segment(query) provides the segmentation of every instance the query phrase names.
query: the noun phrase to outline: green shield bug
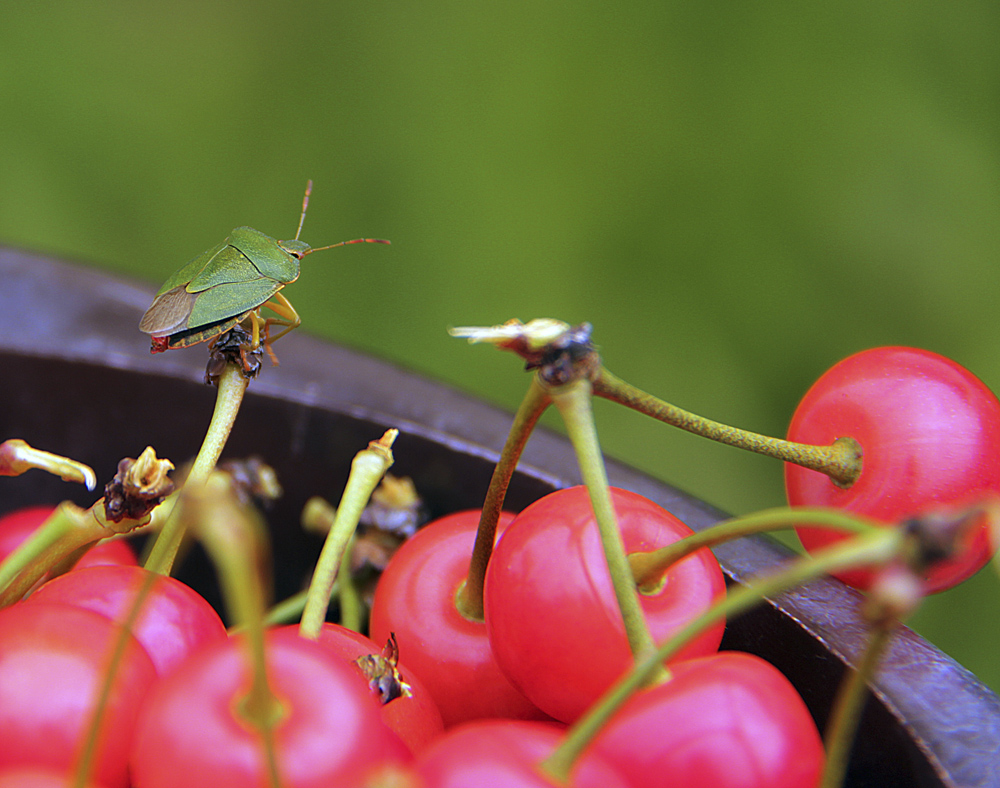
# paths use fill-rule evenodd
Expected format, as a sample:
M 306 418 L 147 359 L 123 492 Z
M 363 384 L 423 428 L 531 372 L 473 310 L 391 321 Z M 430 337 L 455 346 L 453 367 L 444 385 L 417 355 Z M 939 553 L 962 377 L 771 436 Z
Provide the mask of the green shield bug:
M 293 240 L 277 240 L 249 227 L 238 227 L 220 244 L 202 253 L 172 275 L 157 292 L 153 302 L 141 319 L 138 329 L 152 336 L 152 353 L 185 347 L 213 339 L 246 320 L 252 339 L 249 346 L 255 351 L 262 342 L 273 362 L 278 363 L 270 344 L 302 323 L 293 306 L 279 291 L 300 276 L 300 259 L 313 252 L 355 243 L 390 243 L 382 239 L 360 238 L 313 249 L 299 237 L 303 226 L 312 186 L 311 179 L 307 184 L 297 231 Z M 269 336 L 272 324 L 284 327 L 276 336 Z M 275 316 L 262 317 L 260 310 L 266 306 Z

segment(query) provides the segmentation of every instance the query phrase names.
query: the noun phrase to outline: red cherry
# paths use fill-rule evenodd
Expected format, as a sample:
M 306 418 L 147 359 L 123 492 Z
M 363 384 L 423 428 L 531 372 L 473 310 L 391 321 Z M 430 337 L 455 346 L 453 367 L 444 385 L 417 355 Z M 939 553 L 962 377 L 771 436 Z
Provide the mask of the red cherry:
M 92 715 L 93 705 L 105 678 L 109 660 L 121 632 L 119 627 L 108 619 L 90 611 L 66 605 L 40 602 L 32 604 L 19 603 L 0 611 L 0 768 L 26 765 L 43 766 L 64 771 L 74 769 Z M 156 675 L 148 655 L 134 638 L 129 637 L 124 657 L 118 667 L 106 710 L 92 778 L 108 788 L 124 788 L 128 783 L 126 763 L 134 726 L 141 704 Z
M 416 675 L 401 660 L 398 669 L 403 680 L 409 685 L 409 695 L 398 697 L 381 706 L 382 717 L 387 726 L 396 732 L 413 753 L 419 753 L 443 731 L 443 722 L 440 713 L 429 692 Z M 325 622 L 316 641 L 333 655 L 351 665 L 362 655 L 380 655 L 383 649 L 373 641 L 361 634 L 331 622 Z M 298 637 L 298 625 L 277 629 L 272 637 Z
M 788 680 L 775 667 L 755 656 L 738 652 L 723 652 L 674 665 L 671 680 L 632 696 L 595 738 L 590 749 L 605 757 L 637 788 L 800 788 L 816 785 L 824 767 L 824 753 L 821 739 L 807 707 Z
M 158 575 L 131 632 L 146 650 L 153 662 L 159 676 L 164 676 L 191 653 L 206 644 L 225 640 L 227 636 L 225 626 L 218 614 L 207 601 L 187 585 L 171 577 Z M 49 581 L 39 588 L 26 602 L 59 602 L 87 609 L 123 624 L 129 615 L 137 593 L 151 572 L 138 566 L 115 566 L 105 565 L 76 570 Z
M 788 501 L 793 506 L 831 506 L 871 517 L 889 524 L 943 505 L 960 504 L 1000 493 L 1000 402 L 985 384 L 957 363 L 929 351 L 903 347 L 882 347 L 855 354 L 833 366 L 811 387 L 796 410 L 787 434 L 790 441 L 822 445 L 847 435 L 857 440 L 863 449 L 862 474 L 852 486 L 842 489 L 821 473 L 786 463 L 785 474 Z M 991 550 L 985 521 L 963 554 L 933 568 L 927 576 L 927 593 L 942 591 L 971 576 L 989 560 Z M 796 529 L 805 548 L 812 551 L 845 537 L 832 532 L 804 527 Z M 843 581 L 860 588 L 868 588 L 873 574 L 869 571 L 857 570 L 837 574 Z
M 126 540 L 119 538 L 115 538 L 100 542 L 83 555 L 73 568 L 80 569 L 104 565 L 127 566 L 138 566 L 138 561 L 135 553 Z
M 130 761 L 133 784 L 139 788 L 172 788 L 180 782 L 187 788 L 216 788 L 223 785 L 266 785 L 268 780 L 260 734 L 239 718 L 240 703 L 249 687 L 248 652 L 243 638 L 232 638 L 199 650 L 153 687 L 138 719 Z M 360 784 L 364 774 L 383 765 L 407 762 L 412 757 L 401 740 L 385 726 L 363 677 L 348 664 L 333 658 L 321 645 L 303 638 L 269 635 L 267 654 L 272 691 L 280 699 L 282 716 L 274 730 L 278 766 L 284 787 L 297 788 Z
M 424 781 L 424 788 L 469 788 L 473 786 L 502 786 L 506 788 L 549 788 L 554 785 L 576 788 L 624 788 L 627 784 L 612 764 L 592 753 L 584 753 L 575 766 L 568 783 L 556 783 L 538 769 L 538 764 L 551 754 L 560 741 L 564 729 L 558 723 L 517 720 L 479 720 L 460 724 L 440 737 L 415 764 L 415 770 Z
M 0 517 L 0 561 L 7 557 L 51 515 L 56 507 L 44 505 L 26 507 L 10 512 Z M 109 564 L 116 565 L 137 565 L 135 553 L 124 539 L 111 539 L 99 543 L 89 550 L 76 564 L 76 569 L 92 566 Z
M 22 767 L 0 770 L 0 788 L 69 788 L 73 787 L 72 777 L 60 771 L 38 767 Z M 102 788 L 95 783 L 88 781 L 83 788 Z
M 467 720 L 490 717 L 541 719 L 546 716 L 513 687 L 497 666 L 488 641 L 485 624 L 464 619 L 455 606 L 455 594 L 467 575 L 480 512 L 468 510 L 446 516 L 424 526 L 394 554 L 377 584 L 371 613 L 370 632 L 375 642 L 385 642 L 391 632 L 395 632 L 403 662 L 421 679 L 438 705 L 446 727 Z M 514 518 L 505 512 L 498 527 L 498 532 Z
M 622 675 L 633 663 L 587 490 L 581 486 L 553 492 L 526 508 L 505 531 L 492 556 L 487 571 L 484 597 L 487 627 L 496 660 L 508 677 L 530 700 L 557 719 L 572 722 Z M 725 592 L 725 582 L 717 560 L 707 548 L 670 567 L 659 590 L 641 595 L 641 603 L 654 640 L 660 643 L 707 608 Z M 649 551 L 671 543 L 691 533 L 691 529 L 657 504 L 629 491 L 611 487 L 612 499 L 627 552 Z M 713 653 L 718 647 L 724 627 L 722 621 L 705 632 L 681 651 L 677 660 Z

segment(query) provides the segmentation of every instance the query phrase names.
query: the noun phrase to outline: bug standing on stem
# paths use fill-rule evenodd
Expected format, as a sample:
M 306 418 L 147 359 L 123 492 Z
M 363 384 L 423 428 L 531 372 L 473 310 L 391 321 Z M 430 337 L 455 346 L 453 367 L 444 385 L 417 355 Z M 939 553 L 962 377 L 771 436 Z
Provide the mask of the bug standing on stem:
M 139 324 L 140 330 L 152 336 L 152 353 L 188 346 L 214 339 L 245 320 L 251 335 L 250 350 L 256 350 L 262 343 L 275 365 L 278 361 L 271 348 L 273 342 L 298 326 L 301 321 L 296 311 L 280 291 L 299 277 L 301 258 L 313 252 L 355 243 L 390 243 L 382 239 L 360 238 L 313 249 L 300 238 L 312 185 L 311 179 L 307 184 L 297 231 L 293 240 L 276 240 L 251 227 L 236 227 L 225 241 L 201 254 L 175 273 L 163 284 Z M 275 337 L 269 336 L 272 324 L 284 327 Z M 262 317 L 261 311 L 265 306 L 277 316 Z

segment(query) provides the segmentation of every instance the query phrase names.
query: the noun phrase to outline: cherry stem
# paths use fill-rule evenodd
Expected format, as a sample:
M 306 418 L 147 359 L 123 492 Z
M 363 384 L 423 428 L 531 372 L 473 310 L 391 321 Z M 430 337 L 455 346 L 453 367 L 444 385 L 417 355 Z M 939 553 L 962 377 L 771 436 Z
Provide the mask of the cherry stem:
M 251 677 L 250 687 L 238 706 L 236 714 L 260 734 L 270 785 L 275 788 L 281 785 L 277 760 L 274 730 L 285 713 L 284 707 L 271 689 L 267 674 L 264 616 L 266 589 L 270 588 L 270 578 L 263 576 L 269 564 L 265 557 L 269 551 L 266 528 L 253 510 L 240 505 L 233 491 L 231 477 L 218 471 L 194 487 L 185 486 L 181 509 L 185 526 L 191 526 L 216 567 L 226 604 L 234 623 L 245 633 Z
M 108 534 L 83 510 L 71 503 L 63 502 L 50 517 L 0 564 L 0 608 L 8 606 L 21 599 L 54 565 L 79 548 L 94 544 Z
M 835 544 L 798 559 L 780 571 L 757 579 L 751 584 L 731 591 L 722 599 L 690 622 L 638 663 L 580 718 L 569 729 L 561 744 L 540 766 L 556 780 L 566 781 L 576 760 L 624 702 L 636 691 L 649 683 L 663 663 L 675 655 L 700 633 L 720 620 L 729 619 L 767 598 L 828 573 L 863 566 L 883 564 L 894 558 L 902 549 L 905 536 L 899 529 L 879 529 Z
M 651 590 L 659 586 L 662 576 L 672 565 L 700 549 L 709 548 L 742 537 L 800 526 L 808 522 L 808 526 L 856 534 L 865 534 L 885 526 L 877 521 L 846 514 L 841 510 L 825 508 L 800 508 L 778 507 L 726 520 L 653 551 L 630 553 L 628 557 L 634 580 L 640 591 Z
M 399 431 L 391 428 L 377 441 L 370 442 L 367 448 L 358 453 L 352 462 L 351 471 L 332 526 L 329 531 L 312 577 L 299 629 L 301 636 L 315 640 L 320 635 L 330 600 L 332 587 L 336 579 L 347 546 L 355 532 L 362 513 L 372 494 L 393 461 L 391 447 Z
M 341 561 L 338 575 L 334 584 L 340 588 L 335 592 L 331 586 L 331 599 L 336 592 L 340 615 L 340 625 L 345 628 L 357 632 L 362 633 L 364 625 L 363 614 L 364 609 L 358 589 L 351 572 L 352 555 L 354 542 L 353 537 L 345 548 Z
M 712 440 L 751 451 L 826 474 L 839 486 L 848 487 L 858 479 L 862 470 L 862 448 L 854 438 L 847 436 L 839 438 L 828 446 L 801 444 L 766 436 L 710 420 L 676 407 L 625 382 L 608 371 L 602 365 L 594 381 L 594 394 L 626 406 L 666 423 Z
M 89 466 L 71 459 L 34 448 L 21 439 L 8 439 L 0 444 L 0 476 L 18 476 L 31 469 L 41 469 L 60 477 L 64 481 L 82 482 L 91 492 L 96 488 L 96 475 Z
M 992 518 L 993 503 L 985 508 L 977 507 L 955 516 L 930 514 L 925 519 L 904 524 L 899 530 L 908 534 L 909 543 L 905 545 L 897 560 L 878 569 L 861 606 L 861 614 L 870 626 L 869 636 L 857 665 L 853 670 L 849 664 L 840 685 L 826 729 L 824 742 L 827 758 L 819 788 L 835 788 L 843 783 L 847 771 L 848 761 L 867 697 L 866 690 L 899 622 L 917 610 L 925 595 L 923 575 L 927 568 L 942 556 L 931 556 L 927 549 L 935 543 L 938 530 L 951 531 L 951 538 L 968 529 L 983 513 Z
M 60 504 L 44 523 L 40 526 L 0 564 L 0 608 L 8 606 L 24 597 L 48 573 L 65 562 L 67 558 L 84 552 L 100 540 L 132 531 L 147 520 L 125 519 L 115 524 L 106 520 L 103 497 L 89 509 L 85 510 L 68 501 Z M 153 511 L 149 520 L 163 522 L 162 505 Z
M 609 487 L 591 408 L 591 382 L 585 378 L 580 378 L 564 385 L 550 389 L 549 394 L 564 420 L 570 440 L 576 453 L 583 480 L 587 488 L 616 597 L 623 618 L 630 649 L 635 660 L 640 661 L 655 651 L 655 645 L 643 612 L 610 495 Z M 668 673 L 662 666 L 649 677 L 650 681 L 665 678 Z
M 123 659 L 143 607 L 159 575 L 151 572 L 147 572 L 138 588 L 127 615 L 117 631 L 114 646 L 100 686 L 83 743 L 81 754 L 74 772 L 73 781 L 73 788 L 86 788 L 92 776 L 93 766 L 105 712 L 111 696 L 117 671 Z
M 274 626 L 291 623 L 300 622 L 308 594 L 308 588 L 290 596 L 272 606 L 270 610 L 265 614 L 264 622 L 266 626 Z M 339 576 L 331 590 L 331 598 L 339 592 Z
M 485 498 L 475 540 L 467 578 L 457 592 L 455 602 L 458 611 L 468 620 L 479 622 L 484 620 L 483 590 L 487 566 L 492 553 L 499 521 L 508 487 L 524 448 L 539 418 L 552 401 L 547 391 L 539 382 L 536 376 L 532 376 L 529 388 L 516 413 L 505 443 L 493 472 Z
M 201 448 L 189 473 L 185 485 L 190 488 L 205 483 L 219 459 L 233 426 L 249 382 L 240 365 L 229 362 L 219 377 L 216 403 L 212 418 Z M 165 575 L 170 574 L 185 532 L 184 519 L 177 511 L 168 518 L 156 539 L 144 565 L 147 569 Z
M 849 666 L 838 690 L 824 736 L 824 747 L 826 751 L 826 762 L 819 788 L 837 788 L 843 784 L 853 743 L 867 696 L 868 680 L 874 675 L 876 667 L 887 648 L 895 629 L 895 622 L 886 620 L 874 624 L 859 663 L 853 670 Z

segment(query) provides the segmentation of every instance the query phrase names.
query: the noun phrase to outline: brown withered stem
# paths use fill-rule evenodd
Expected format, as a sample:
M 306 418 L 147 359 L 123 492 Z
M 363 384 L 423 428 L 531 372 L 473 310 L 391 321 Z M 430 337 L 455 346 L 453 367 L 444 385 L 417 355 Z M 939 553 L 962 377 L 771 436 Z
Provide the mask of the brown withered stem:
M 411 537 L 428 518 L 426 506 L 418 494 L 411 477 L 397 477 L 387 473 L 373 493 L 369 503 L 362 513 L 359 524 L 365 528 L 385 532 L 404 539 Z
M 174 484 L 167 474 L 175 468 L 169 460 L 158 459 L 152 447 L 147 447 L 138 458 L 124 458 L 119 463 L 117 472 L 113 480 L 106 485 L 104 502 L 105 516 L 110 522 L 120 522 L 125 519 L 139 520 L 145 517 L 169 495 L 174 491 Z
M 220 462 L 217 466 L 219 470 L 228 473 L 231 477 L 234 489 L 242 504 L 258 503 L 266 508 L 282 497 L 283 491 L 274 468 L 263 461 L 261 457 L 253 455 L 244 459 L 231 459 Z

